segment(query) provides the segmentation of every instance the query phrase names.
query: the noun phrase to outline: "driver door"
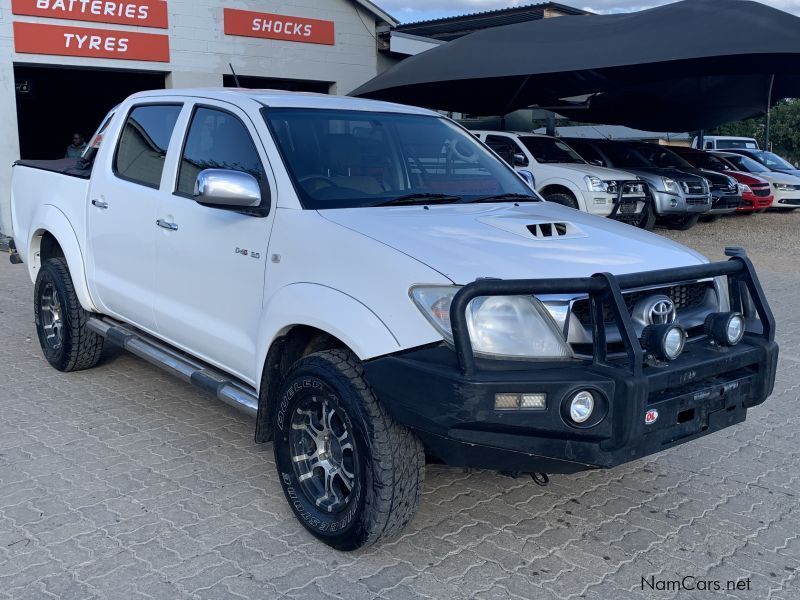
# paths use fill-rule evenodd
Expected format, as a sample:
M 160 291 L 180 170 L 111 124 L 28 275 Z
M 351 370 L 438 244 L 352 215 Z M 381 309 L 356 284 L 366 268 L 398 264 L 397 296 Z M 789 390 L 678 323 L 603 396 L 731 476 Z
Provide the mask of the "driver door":
M 257 130 L 248 115 L 233 105 L 208 100 L 194 105 L 187 113 L 182 147 L 172 166 L 174 178 L 170 194 L 163 194 L 156 217 L 166 225 L 158 229 L 156 237 L 155 298 L 155 316 L 160 334 L 173 344 L 253 384 L 255 379 L 256 338 L 261 315 L 269 238 L 275 210 L 270 210 L 270 191 L 276 188 Z M 258 180 L 262 193 L 262 207 L 268 214 L 255 215 L 241 209 L 212 207 L 199 204 L 193 199 L 197 175 L 206 168 L 219 168 L 248 172 Z

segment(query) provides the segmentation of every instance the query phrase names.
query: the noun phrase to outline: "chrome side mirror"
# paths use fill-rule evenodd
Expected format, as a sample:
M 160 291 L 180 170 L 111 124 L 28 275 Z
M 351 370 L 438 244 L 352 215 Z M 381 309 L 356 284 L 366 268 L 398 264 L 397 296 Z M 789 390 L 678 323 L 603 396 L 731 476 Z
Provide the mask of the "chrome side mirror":
M 518 167 L 525 167 L 529 165 L 529 162 L 525 154 L 521 153 L 513 153 L 513 166 Z
M 601 167 L 605 166 L 603 162 L 604 161 L 602 161 L 598 159 L 593 159 L 588 161 L 588 164 L 595 166 Z
M 523 178 L 530 188 L 535 191 L 535 180 L 534 176 L 531 171 L 527 170 L 521 170 L 516 172 Z
M 224 207 L 235 207 L 254 208 L 260 206 L 262 198 L 261 189 L 257 179 L 249 173 L 227 169 L 205 169 L 198 174 L 195 185 L 194 200 L 200 204 Z

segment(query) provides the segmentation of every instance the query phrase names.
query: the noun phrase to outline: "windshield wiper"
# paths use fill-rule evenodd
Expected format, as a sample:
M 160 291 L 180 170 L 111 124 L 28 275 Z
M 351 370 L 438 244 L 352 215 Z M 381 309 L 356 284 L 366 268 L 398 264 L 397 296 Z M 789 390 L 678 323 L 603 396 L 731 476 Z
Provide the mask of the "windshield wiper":
M 382 200 L 370 205 L 375 207 L 380 206 L 405 205 L 443 203 L 454 203 L 460 201 L 461 197 L 452 195 L 436 193 L 414 193 L 386 200 Z
M 536 202 L 540 201 L 538 197 L 530 195 L 515 193 L 505 193 L 503 194 L 499 194 L 481 197 L 469 200 L 464 200 L 463 203 L 486 203 L 507 201 L 516 200 L 520 200 L 528 202 Z

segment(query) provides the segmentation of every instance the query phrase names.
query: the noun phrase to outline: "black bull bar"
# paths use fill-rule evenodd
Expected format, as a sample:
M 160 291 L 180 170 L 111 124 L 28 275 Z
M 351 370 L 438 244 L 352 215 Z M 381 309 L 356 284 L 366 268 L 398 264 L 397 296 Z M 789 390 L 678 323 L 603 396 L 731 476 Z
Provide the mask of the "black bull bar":
M 620 332 L 628 359 L 627 366 L 634 377 L 642 375 L 645 362 L 645 355 L 623 297 L 623 291 L 715 277 L 727 277 L 732 310 L 742 313 L 748 320 L 748 334 L 758 335 L 773 343 L 775 335 L 775 320 L 753 266 L 743 249 L 727 248 L 726 255 L 731 257 L 728 261 L 621 275 L 602 273 L 582 278 L 507 280 L 483 279 L 463 286 L 455 296 L 450 308 L 450 316 L 454 345 L 459 365 L 465 377 L 475 374 L 477 367 L 467 326 L 466 311 L 470 302 L 478 297 L 553 294 L 588 294 L 592 316 L 593 364 L 609 367 L 604 312 L 605 304 L 611 309 L 610 313 Z M 756 315 L 760 322 L 760 332 L 751 320 Z

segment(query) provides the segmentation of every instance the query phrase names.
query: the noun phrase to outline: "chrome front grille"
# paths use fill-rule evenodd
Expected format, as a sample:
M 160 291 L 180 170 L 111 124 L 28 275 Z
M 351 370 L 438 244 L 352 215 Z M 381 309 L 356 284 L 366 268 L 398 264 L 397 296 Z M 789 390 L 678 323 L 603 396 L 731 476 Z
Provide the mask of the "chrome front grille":
M 707 193 L 707 189 L 703 183 L 698 181 L 685 181 L 680 183 L 681 184 L 685 193 L 689 195 L 703 195 Z

